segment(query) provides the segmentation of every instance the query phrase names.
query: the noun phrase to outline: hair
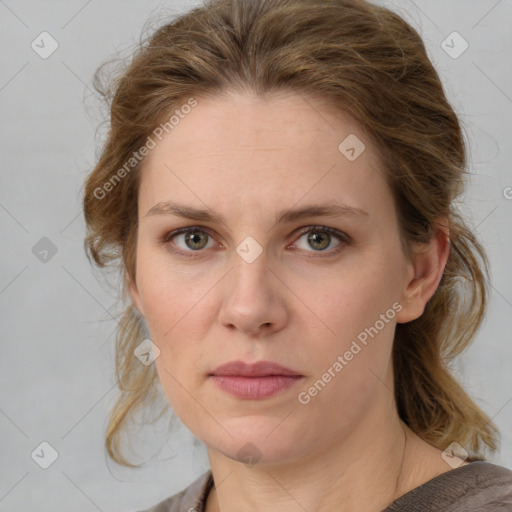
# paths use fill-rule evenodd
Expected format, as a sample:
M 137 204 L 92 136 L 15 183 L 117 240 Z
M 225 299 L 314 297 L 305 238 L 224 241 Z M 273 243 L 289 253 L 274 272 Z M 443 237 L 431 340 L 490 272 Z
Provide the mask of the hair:
M 392 357 L 397 411 L 402 421 L 426 442 L 442 450 L 455 441 L 468 450 L 470 460 L 485 460 L 483 450 L 496 451 L 500 433 L 490 419 L 466 393 L 449 366 L 453 359 L 469 346 L 482 322 L 488 299 L 489 264 L 484 250 L 456 208 L 456 200 L 464 191 L 467 168 L 466 145 L 459 120 L 446 98 L 440 78 L 428 57 L 420 34 L 395 12 L 362 0 L 209 0 L 161 26 L 140 43 L 123 70 L 104 85 L 103 76 L 105 63 L 96 70 L 93 84 L 108 105 L 110 116 L 109 130 L 96 166 L 86 179 L 83 207 L 87 230 L 84 246 L 90 262 L 102 268 L 112 264 L 123 274 L 120 299 L 124 307 L 117 330 L 115 361 L 120 394 L 111 413 L 105 435 L 105 446 L 110 457 L 120 465 L 138 467 L 124 456 L 122 437 L 138 412 L 145 410 L 156 399 L 158 380 L 155 365 L 145 366 L 134 359 L 134 349 L 148 335 L 144 320 L 127 298 L 129 283 L 135 281 L 135 252 L 137 240 L 138 189 L 143 160 L 136 162 L 128 173 L 119 171 L 146 142 L 155 129 L 189 98 L 214 98 L 233 91 L 253 92 L 261 97 L 288 92 L 324 99 L 332 108 L 355 119 L 377 149 L 394 199 L 404 254 L 411 255 L 413 246 L 429 241 L 443 217 L 449 221 L 450 253 L 440 284 L 418 319 L 396 326 Z

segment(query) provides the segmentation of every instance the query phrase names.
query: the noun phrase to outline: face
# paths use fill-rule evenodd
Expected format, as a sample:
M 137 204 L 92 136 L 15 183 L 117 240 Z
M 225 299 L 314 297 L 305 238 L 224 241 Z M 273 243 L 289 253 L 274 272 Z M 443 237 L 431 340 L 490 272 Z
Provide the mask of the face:
M 401 249 L 395 207 L 375 150 L 356 122 L 311 98 L 290 94 L 263 100 L 247 94 L 237 94 L 201 101 L 151 151 L 144 161 L 138 200 L 139 208 L 136 277 L 131 289 L 133 302 L 145 318 L 153 341 L 161 352 L 155 362 L 160 380 L 172 408 L 188 428 L 210 448 L 236 460 L 248 441 L 257 448 L 260 463 L 290 462 L 328 448 L 355 429 L 367 412 L 388 401 L 392 385 L 391 352 L 395 324 L 411 315 L 410 307 L 402 301 L 413 271 Z M 292 370 L 297 377 L 267 377 L 249 382 L 250 377 L 211 377 L 220 365 L 234 361 L 272 361 Z M 237 395 L 221 386 L 222 382 L 241 391 Z

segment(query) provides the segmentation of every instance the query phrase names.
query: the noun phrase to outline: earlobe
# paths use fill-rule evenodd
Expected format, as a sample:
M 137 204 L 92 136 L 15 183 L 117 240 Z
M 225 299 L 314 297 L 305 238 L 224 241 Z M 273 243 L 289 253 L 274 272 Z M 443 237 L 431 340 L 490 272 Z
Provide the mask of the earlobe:
M 406 287 L 403 292 L 401 302 L 403 308 L 397 316 L 397 323 L 405 323 L 417 319 L 423 314 L 426 305 L 437 289 L 442 278 L 446 264 L 448 260 L 450 250 L 449 233 L 446 221 L 438 224 L 436 232 L 432 236 L 430 242 L 422 245 L 415 253 L 412 261 L 408 267 L 408 271 L 406 279 Z

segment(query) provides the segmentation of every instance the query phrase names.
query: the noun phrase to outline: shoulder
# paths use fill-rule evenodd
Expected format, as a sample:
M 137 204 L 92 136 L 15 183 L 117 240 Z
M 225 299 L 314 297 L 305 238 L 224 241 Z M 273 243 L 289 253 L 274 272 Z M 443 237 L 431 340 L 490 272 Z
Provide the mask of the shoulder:
M 208 470 L 187 487 L 178 493 L 171 496 L 151 507 L 137 512 L 202 512 L 204 508 L 204 502 L 213 483 L 211 470 Z
M 496 465 L 486 461 L 477 461 L 466 466 L 468 471 L 466 475 L 462 470 L 455 481 L 463 491 L 463 498 L 466 503 L 465 510 L 478 510 L 484 505 L 486 511 L 512 511 L 512 470 L 502 466 Z
M 441 510 L 452 512 L 467 512 L 484 510 L 488 512 L 499 512 L 512 511 L 512 470 L 486 461 L 476 461 L 446 472 L 428 481 L 397 499 L 384 512 L 415 511 L 427 512 Z

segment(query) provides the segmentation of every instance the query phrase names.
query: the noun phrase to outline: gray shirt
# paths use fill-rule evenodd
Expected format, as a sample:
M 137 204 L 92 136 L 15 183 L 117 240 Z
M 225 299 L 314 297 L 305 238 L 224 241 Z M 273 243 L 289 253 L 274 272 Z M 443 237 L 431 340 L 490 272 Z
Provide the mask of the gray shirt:
M 481 512 L 512 512 L 512 470 L 486 461 L 475 461 L 468 464 L 448 471 L 426 482 L 403 495 L 394 501 L 381 512 Z M 185 489 L 150 508 L 140 512 L 203 512 L 207 496 L 214 483 L 211 470 L 203 474 Z

